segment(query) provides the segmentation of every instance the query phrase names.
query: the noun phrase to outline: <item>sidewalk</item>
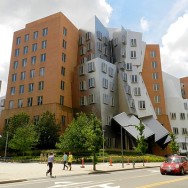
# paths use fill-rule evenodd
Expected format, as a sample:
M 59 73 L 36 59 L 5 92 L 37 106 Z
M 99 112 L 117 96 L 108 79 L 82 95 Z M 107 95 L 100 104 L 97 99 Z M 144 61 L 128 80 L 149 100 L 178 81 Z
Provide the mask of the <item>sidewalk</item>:
M 46 164 L 47 163 L 8 163 L 0 162 L 0 184 L 13 182 L 20 181 L 26 181 L 30 179 L 50 178 L 49 175 L 46 178 L 46 172 L 48 168 Z M 111 167 L 108 163 L 100 163 L 96 165 L 96 171 L 93 171 L 93 165 L 91 164 L 84 164 L 84 168 L 81 168 L 82 165 L 77 164 L 73 164 L 72 166 L 72 170 L 70 171 L 66 170 L 62 170 L 63 166 L 63 164 L 55 163 L 53 167 L 53 175 L 57 177 L 63 176 L 80 175 L 94 173 L 98 173 L 114 171 L 127 170 L 133 170 L 141 168 L 145 168 L 158 167 L 160 166 L 161 162 L 160 163 L 156 162 L 158 163 L 145 163 L 145 166 L 143 166 L 143 163 L 136 163 L 134 169 L 132 163 L 128 164 L 124 162 L 124 168 L 122 168 L 122 163 L 113 163 Z

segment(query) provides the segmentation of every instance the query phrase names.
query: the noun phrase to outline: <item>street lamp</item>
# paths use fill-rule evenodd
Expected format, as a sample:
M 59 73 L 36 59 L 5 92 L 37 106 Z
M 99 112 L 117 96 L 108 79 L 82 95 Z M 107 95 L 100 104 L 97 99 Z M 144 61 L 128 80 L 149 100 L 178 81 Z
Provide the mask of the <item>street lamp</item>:
M 103 164 L 104 162 L 104 134 L 105 130 L 103 130 Z
M 124 159 L 123 154 L 124 156 L 123 151 L 123 133 L 122 126 L 121 127 L 121 148 L 122 162 L 122 168 L 124 168 L 124 162 L 123 157 Z M 123 126 L 124 127 L 135 126 L 133 125 L 126 125 L 128 126 Z
M 5 148 L 4 161 L 6 160 L 6 156 L 8 143 L 8 133 L 7 131 L 6 143 Z

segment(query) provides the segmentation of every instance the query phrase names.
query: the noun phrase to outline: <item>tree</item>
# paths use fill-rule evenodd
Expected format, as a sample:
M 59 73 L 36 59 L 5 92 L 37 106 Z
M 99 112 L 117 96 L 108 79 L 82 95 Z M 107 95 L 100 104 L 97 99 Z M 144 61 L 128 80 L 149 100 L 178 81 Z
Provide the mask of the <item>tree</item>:
M 38 136 L 34 128 L 34 125 L 29 125 L 28 123 L 28 125 L 21 127 L 19 127 L 17 128 L 13 137 L 9 142 L 9 147 L 16 150 L 23 152 L 23 156 L 24 154 L 24 152 L 27 151 L 31 150 L 33 146 L 34 147 L 37 144 L 38 140 Z
M 171 138 L 171 141 L 169 145 L 170 148 L 173 153 L 178 153 L 179 151 L 179 146 L 176 140 L 176 138 L 175 134 L 171 133 L 169 134 Z
M 55 114 L 53 114 L 48 111 L 44 113 L 43 113 L 35 127 L 35 129 L 39 136 L 39 141 L 37 145 L 38 148 L 43 149 L 51 149 L 55 148 L 55 146 L 58 141 L 60 132 L 60 128 L 59 124 L 56 123 Z
M 93 156 L 93 170 L 96 170 L 96 153 L 98 152 L 102 145 L 102 128 L 101 123 L 97 118 L 95 115 L 91 114 L 87 115 L 84 113 L 78 113 L 77 115 L 69 125 L 62 136 L 60 136 L 60 143 L 57 144 L 57 148 L 58 147 L 66 151 L 72 151 L 77 155 L 82 152 L 88 152 L 92 154 Z
M 139 136 L 137 138 L 137 147 L 134 149 L 138 152 L 142 154 L 141 155 L 143 156 L 143 167 L 144 165 L 144 155 L 146 152 L 148 148 L 148 145 L 145 139 L 144 132 L 145 127 L 141 122 L 141 120 L 139 125 L 135 125 L 136 128 L 139 132 Z

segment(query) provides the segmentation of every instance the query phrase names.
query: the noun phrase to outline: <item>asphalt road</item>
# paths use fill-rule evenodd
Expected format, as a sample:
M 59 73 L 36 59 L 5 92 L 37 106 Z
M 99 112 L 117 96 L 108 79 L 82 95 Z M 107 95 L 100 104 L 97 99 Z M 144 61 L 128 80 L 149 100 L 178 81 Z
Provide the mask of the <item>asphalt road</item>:
M 165 188 L 188 188 L 188 174 L 183 176 L 171 175 L 161 175 L 159 172 L 159 168 L 147 168 L 149 169 L 130 170 L 114 172 L 107 173 L 95 174 L 75 176 L 52 178 L 47 178 L 22 182 L 13 183 L 0 185 L 0 187 L 4 188 L 8 187 L 15 188 L 148 188 L 152 187 Z

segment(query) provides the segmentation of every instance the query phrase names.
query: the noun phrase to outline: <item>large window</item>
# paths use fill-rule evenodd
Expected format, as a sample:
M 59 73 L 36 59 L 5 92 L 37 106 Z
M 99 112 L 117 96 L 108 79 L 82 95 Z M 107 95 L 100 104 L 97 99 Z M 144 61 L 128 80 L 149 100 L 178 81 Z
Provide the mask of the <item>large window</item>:
M 44 81 L 40 81 L 38 84 L 38 88 L 39 90 L 43 90 L 44 88 Z
M 29 83 L 28 90 L 29 92 L 33 92 L 34 88 L 34 83 Z
M 131 47 L 136 47 L 137 44 L 136 39 L 131 39 Z
M 89 78 L 89 88 L 91 88 L 95 87 L 95 78 Z
M 42 49 L 45 49 L 47 46 L 47 40 L 43 40 L 45 41 L 42 41 Z
M 16 43 L 18 46 L 21 42 L 21 37 L 17 37 L 16 39 Z
M 12 82 L 16 82 L 17 74 L 18 73 L 14 73 L 13 75 L 12 73 Z
M 94 62 L 90 62 L 89 64 L 88 62 L 88 70 L 89 74 L 90 72 L 94 72 L 95 70 L 95 66 Z
M 23 53 L 23 54 L 27 54 L 28 52 L 28 46 L 24 46 Z
M 158 91 L 159 89 L 159 85 L 160 84 L 157 83 L 153 84 L 153 89 L 154 91 Z
M 136 51 L 131 51 L 131 59 L 135 59 L 136 57 Z
M 37 51 L 37 43 L 33 44 L 32 45 L 32 50 L 33 52 Z
M 158 80 L 158 73 L 156 72 L 154 73 L 152 73 L 152 78 L 156 80 L 157 78 Z
M 25 42 L 29 41 L 29 34 L 26 34 L 24 38 Z
M 20 85 L 19 88 L 19 93 L 22 94 L 24 93 L 24 85 Z
M 31 59 L 31 63 L 33 66 L 36 62 L 36 56 L 32 56 Z
M 23 106 L 23 99 L 18 99 L 18 108 L 22 108 Z
M 43 28 L 42 33 L 43 31 L 43 36 L 47 36 L 48 32 L 48 28 Z
M 13 68 L 16 69 L 18 68 L 18 61 L 14 61 Z
M 44 76 L 45 72 L 45 68 L 43 67 L 42 66 L 39 70 L 39 76 Z
M 38 96 L 37 99 L 37 105 L 42 105 L 43 103 L 43 96 Z
M 26 78 L 26 72 L 24 71 L 25 72 L 21 72 L 21 80 L 25 80 Z
M 35 31 L 33 34 L 33 39 L 37 39 L 38 37 L 38 31 Z
M 35 70 L 33 69 L 31 70 L 30 71 L 30 78 L 34 78 L 35 74 Z
M 11 95 L 13 95 L 15 94 L 15 87 L 11 87 L 11 93 L 10 91 Z
M 178 136 L 179 132 L 177 127 L 173 127 L 173 132 L 176 136 L 177 134 Z
M 27 106 L 30 107 L 31 107 L 33 102 L 33 98 L 31 97 L 30 96 L 27 100 Z
M 26 67 L 27 62 L 27 58 L 23 58 L 25 59 L 22 59 L 22 67 Z
M 42 54 L 41 55 L 41 62 L 45 62 L 46 60 L 46 53 Z
M 138 101 L 138 105 L 139 109 L 145 109 L 146 108 L 145 101 Z

